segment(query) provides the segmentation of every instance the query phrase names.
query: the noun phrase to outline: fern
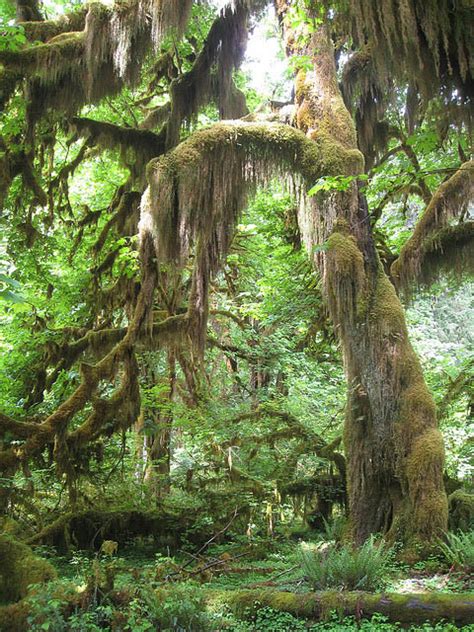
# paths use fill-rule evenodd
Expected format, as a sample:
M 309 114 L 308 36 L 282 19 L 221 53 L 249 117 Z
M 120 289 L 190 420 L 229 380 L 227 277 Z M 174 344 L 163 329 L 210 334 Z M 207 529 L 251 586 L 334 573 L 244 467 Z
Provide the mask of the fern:
M 467 571 L 472 571 L 474 568 L 474 530 L 469 531 L 471 532 L 448 533 L 445 542 L 440 542 L 439 547 L 444 556 L 450 564 L 458 568 L 461 568 Z
M 300 555 L 301 564 L 308 580 L 314 589 L 319 590 L 330 588 L 340 588 L 348 590 L 362 590 L 373 591 L 383 587 L 389 564 L 392 557 L 392 550 L 385 547 L 384 543 L 376 543 L 372 536 L 358 550 L 346 545 L 339 548 L 331 547 L 324 550 L 319 550 L 302 549 Z

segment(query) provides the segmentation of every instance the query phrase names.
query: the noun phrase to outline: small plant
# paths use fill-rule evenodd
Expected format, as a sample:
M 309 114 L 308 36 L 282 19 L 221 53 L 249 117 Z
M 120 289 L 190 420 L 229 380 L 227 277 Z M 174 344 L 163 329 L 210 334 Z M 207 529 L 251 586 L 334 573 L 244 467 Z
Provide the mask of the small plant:
M 303 632 L 306 628 L 303 621 L 299 620 L 289 613 L 276 611 L 269 607 L 265 607 L 257 610 L 255 621 L 255 627 L 259 630 L 271 632 L 284 632 L 291 630 L 294 632 Z
M 385 547 L 383 543 L 376 543 L 372 536 L 359 549 L 354 549 L 347 544 L 339 548 L 329 547 L 323 550 L 312 549 L 303 547 L 300 554 L 301 563 L 307 579 L 314 589 L 341 588 L 348 590 L 362 590 L 373 591 L 383 587 L 388 569 L 392 556 L 392 550 Z
M 474 530 L 468 532 L 448 533 L 444 542 L 440 542 L 439 547 L 444 556 L 449 563 L 457 568 L 462 569 L 466 571 L 470 571 L 474 570 Z

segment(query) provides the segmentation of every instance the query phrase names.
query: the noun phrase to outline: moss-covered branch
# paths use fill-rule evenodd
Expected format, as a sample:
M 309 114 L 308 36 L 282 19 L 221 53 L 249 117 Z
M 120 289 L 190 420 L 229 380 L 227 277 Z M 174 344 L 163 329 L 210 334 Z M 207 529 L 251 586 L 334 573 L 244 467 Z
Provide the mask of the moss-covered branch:
M 254 444 L 272 444 L 279 440 L 295 438 L 303 439 L 305 448 L 319 457 L 334 462 L 343 480 L 345 479 L 346 471 L 345 457 L 337 451 L 342 441 L 342 437 L 338 437 L 328 444 L 321 436 L 305 426 L 304 424 L 289 412 L 269 407 L 261 406 L 255 410 L 238 415 L 227 423 L 231 427 L 243 421 L 248 421 L 262 419 L 268 417 L 276 419 L 282 422 L 287 426 L 279 430 L 275 429 L 266 435 L 254 437 Z M 233 446 L 239 443 L 231 440 Z
M 71 545 L 81 548 L 99 548 L 103 540 L 113 540 L 123 544 L 133 537 L 139 536 L 168 537 L 174 537 L 177 545 L 180 537 L 192 522 L 193 516 L 183 513 L 178 516 L 163 509 L 158 509 L 146 512 L 130 510 L 101 511 L 95 510 L 72 512 L 68 512 L 62 515 L 28 540 L 28 544 L 32 545 L 42 543 L 56 546 L 61 549 L 68 549 Z
M 45 42 L 64 33 L 77 32 L 84 30 L 86 17 L 88 9 L 87 7 L 82 7 L 73 13 L 58 17 L 56 20 L 33 21 L 22 21 L 21 24 L 27 39 L 32 42 Z
M 462 216 L 474 196 L 474 160 L 465 163 L 447 180 L 441 184 L 418 222 L 412 235 L 403 247 L 399 257 L 393 264 L 391 269 L 393 278 L 402 287 L 408 288 L 410 284 L 422 277 L 424 273 L 423 269 L 426 255 L 431 255 L 438 250 L 438 257 L 442 257 L 442 243 L 445 247 L 454 242 L 469 241 L 471 233 L 470 222 L 466 223 L 466 228 L 449 228 L 449 222 L 454 218 Z
M 72 127 L 76 133 L 89 138 L 91 144 L 98 144 L 104 149 L 112 149 L 116 148 L 120 149 L 124 161 L 127 162 L 127 153 L 130 149 L 135 157 L 139 159 L 140 167 L 136 171 L 142 171 L 146 163 L 150 160 L 163 154 L 165 149 L 165 139 L 163 134 L 156 134 L 148 130 L 144 130 L 120 126 L 115 124 L 83 117 L 74 117 L 71 122 Z
M 148 235 L 154 251 L 152 256 L 167 266 L 171 262 L 181 269 L 195 248 L 191 288 L 189 292 L 189 318 L 195 325 L 193 340 L 200 353 L 204 349 L 207 318 L 209 282 L 218 269 L 231 244 L 237 218 L 244 208 L 248 197 L 259 184 L 263 184 L 277 174 L 286 175 L 294 182 L 299 180 L 303 191 L 313 183 L 325 168 L 329 171 L 336 168 L 334 157 L 339 156 L 338 164 L 353 159 L 353 153 L 342 148 L 331 148 L 331 154 L 328 158 L 322 148 L 299 131 L 285 125 L 231 122 L 217 124 L 205 130 L 199 131 L 162 158 L 150 162 L 147 169 L 149 186 L 143 198 L 140 228 L 142 236 Z
M 106 330 L 97 332 L 91 332 L 75 343 L 72 357 L 76 358 L 92 344 L 109 345 L 115 343 L 102 359 L 94 365 L 81 364 L 81 383 L 70 396 L 48 417 L 36 425 L 34 433 L 27 433 L 32 427 L 30 423 L 26 428 L 22 425 L 15 426 L 10 424 L 12 432 L 16 427 L 21 434 L 29 434 L 20 449 L 6 448 L 0 452 L 0 469 L 9 470 L 50 444 L 57 434 L 65 438 L 68 423 L 93 397 L 101 380 L 110 379 L 116 374 L 120 363 L 136 342 L 141 339 L 149 341 L 154 339 L 164 340 L 175 335 L 178 327 L 188 327 L 185 314 L 169 318 L 152 326 L 149 331 L 144 328 L 145 309 L 144 303 L 150 300 L 149 293 L 155 285 L 148 286 L 145 278 L 133 319 L 128 328 Z M 91 427 L 95 430 L 101 421 L 95 412 L 93 417 L 86 422 L 86 428 Z M 109 406 L 116 405 L 120 392 Z M 79 430 L 78 437 L 83 438 Z
M 38 45 L 30 45 L 17 51 L 0 50 L 0 62 L 7 70 L 33 82 L 30 86 L 30 110 L 37 118 L 46 114 L 48 110 L 72 113 L 86 103 L 93 103 L 106 95 L 115 94 L 126 84 L 135 84 L 139 79 L 143 62 L 146 56 L 153 47 L 158 48 L 164 35 L 172 29 L 181 34 L 187 22 L 193 0 L 178 2 L 167 0 L 155 2 L 147 0 L 132 0 L 128 2 L 117 2 L 111 9 L 100 3 L 89 4 L 84 20 L 82 12 L 63 18 L 55 23 L 44 23 L 44 27 L 28 23 L 26 27 L 27 36 L 33 38 L 38 35 L 42 43 Z

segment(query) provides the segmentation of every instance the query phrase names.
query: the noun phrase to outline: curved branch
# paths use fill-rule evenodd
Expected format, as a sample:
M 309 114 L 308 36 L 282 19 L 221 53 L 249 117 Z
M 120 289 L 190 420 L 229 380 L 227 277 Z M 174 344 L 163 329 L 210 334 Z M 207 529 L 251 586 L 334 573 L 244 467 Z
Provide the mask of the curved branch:
M 134 318 L 129 327 L 116 330 L 104 330 L 104 332 L 91 332 L 75 343 L 75 350 L 79 354 L 100 337 L 102 342 L 116 343 L 108 353 L 95 365 L 81 364 L 81 383 L 69 398 L 44 420 L 37 424 L 17 422 L 3 415 L 0 418 L 0 423 L 16 436 L 27 439 L 19 449 L 8 448 L 0 451 L 0 469 L 14 468 L 21 460 L 29 457 L 49 444 L 58 433 L 64 433 L 68 423 L 76 413 L 83 409 L 94 395 L 101 380 L 112 377 L 117 371 L 119 363 L 138 340 L 147 341 L 166 340 L 181 328 L 185 331 L 189 324 L 185 314 L 168 318 L 152 327 L 150 333 L 143 330 L 144 304 L 149 298 L 146 293 L 150 286 L 143 291 L 135 312 Z
M 257 185 L 266 183 L 276 175 L 286 176 L 300 193 L 300 208 L 307 207 L 300 226 L 304 241 L 308 246 L 315 246 L 314 226 L 309 219 L 319 212 L 315 200 L 306 198 L 305 191 L 323 174 L 352 173 L 360 167 L 360 152 L 337 143 L 316 142 L 310 139 L 302 132 L 287 125 L 248 123 L 237 121 L 217 124 L 205 130 L 197 132 L 166 155 L 149 163 L 147 170 L 149 186 L 143 197 L 140 230 L 154 244 L 152 257 L 164 265 L 171 263 L 179 270 L 186 262 L 194 248 L 192 281 L 189 296 L 189 317 L 195 324 L 193 340 L 200 354 L 204 349 L 208 310 L 208 294 L 210 282 L 230 248 L 237 219 Z

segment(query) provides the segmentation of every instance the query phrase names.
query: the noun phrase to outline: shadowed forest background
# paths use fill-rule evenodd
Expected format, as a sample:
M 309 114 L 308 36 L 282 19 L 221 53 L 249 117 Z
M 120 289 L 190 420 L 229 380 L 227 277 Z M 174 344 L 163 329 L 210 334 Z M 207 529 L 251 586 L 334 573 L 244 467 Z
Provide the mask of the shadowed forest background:
M 80 0 L 0 0 L 0 630 L 228 631 L 417 630 L 474 630 L 473 359 L 474 320 L 472 176 L 473 12 L 470 0 L 233 0 L 131 0 L 85 3 Z

